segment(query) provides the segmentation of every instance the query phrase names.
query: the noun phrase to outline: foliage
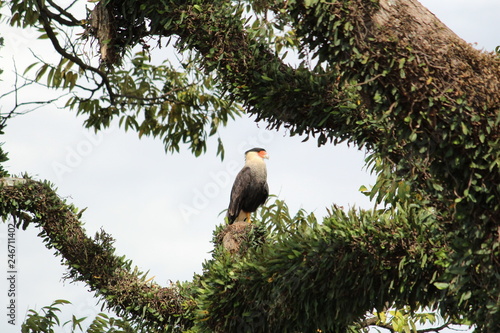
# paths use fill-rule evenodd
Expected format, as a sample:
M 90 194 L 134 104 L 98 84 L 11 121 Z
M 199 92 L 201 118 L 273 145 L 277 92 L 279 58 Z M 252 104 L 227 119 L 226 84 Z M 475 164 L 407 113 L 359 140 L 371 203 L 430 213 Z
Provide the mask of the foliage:
M 346 213 L 335 206 L 321 224 L 312 216 L 305 217 L 302 211 L 295 216 L 290 216 L 283 202 L 276 201 L 270 209 L 266 207 L 263 221 L 271 230 L 265 243 L 236 260 L 223 255 L 205 263 L 198 303 L 201 328 L 218 331 L 222 328 L 232 332 L 282 332 L 339 331 L 363 316 L 366 309 L 372 308 L 383 309 L 389 301 L 396 306 L 428 304 L 438 299 L 440 290 L 432 285 L 439 280 L 443 271 L 437 263 L 446 252 L 447 248 L 442 242 L 440 229 L 434 222 L 435 215 L 404 207 L 378 211 L 350 211 Z M 286 228 L 290 223 L 298 220 L 303 222 L 290 229 Z M 411 285 L 418 280 L 421 285 Z M 272 230 L 280 230 L 276 235 Z M 354 299 L 348 295 L 357 295 Z
M 56 328 L 60 328 L 69 327 L 64 332 L 78 333 L 76 332 L 95 333 L 140 333 L 145 331 L 133 326 L 127 321 L 121 318 L 116 318 L 110 317 L 104 313 L 100 313 L 88 324 L 86 323 L 87 317 L 77 318 L 73 315 L 71 319 L 61 325 L 58 314 L 56 314 L 61 312 L 61 306 L 71 304 L 68 300 L 56 300 L 50 305 L 41 308 L 41 313 L 32 309 L 29 310 L 27 317 L 21 328 L 21 333 L 51 333 L 56 332 Z M 88 326 L 85 330 L 83 327 Z
M 111 317 L 104 313 L 100 313 L 89 323 L 90 318 L 86 317 L 77 318 L 73 315 L 71 319 L 61 324 L 58 313 L 63 313 L 61 307 L 72 303 L 65 300 L 55 300 L 52 304 L 41 308 L 41 312 L 31 309 L 28 312 L 27 317 L 21 327 L 21 333 L 52 333 L 57 331 L 56 328 L 66 328 L 64 332 L 78 333 L 76 332 L 89 333 L 144 333 L 149 332 L 154 333 L 159 331 L 152 329 L 144 330 L 140 326 L 132 324 L 128 321 L 122 318 L 117 318 Z M 391 310 L 379 313 L 375 313 L 375 317 L 370 318 L 370 326 L 376 326 L 398 332 L 420 332 L 417 325 L 428 324 L 436 324 L 438 319 L 435 313 L 431 312 L 423 312 L 413 313 L 407 306 L 404 310 Z M 435 332 L 449 325 L 445 324 L 440 327 L 436 327 Z M 197 332 L 198 328 L 194 328 L 186 332 Z
M 107 78 L 115 91 L 112 97 L 94 98 L 97 88 L 91 92 L 90 97 L 81 97 L 75 93 L 67 102 L 66 106 L 80 114 L 88 116 L 84 126 L 98 130 L 109 127 L 113 119 L 118 118 L 120 126 L 127 130 L 135 130 L 140 137 L 144 135 L 158 137 L 164 142 L 165 150 L 169 152 L 179 151 L 181 144 L 185 144 L 197 156 L 206 151 L 207 138 L 216 134 L 220 125 L 225 125 L 230 118 L 234 118 L 240 112 L 232 103 L 211 92 L 217 84 L 209 77 L 194 77 L 184 72 L 178 72 L 167 62 L 159 66 L 151 65 L 147 50 L 142 50 L 129 57 L 131 68 L 109 71 Z M 67 88 L 71 90 L 75 87 L 79 75 L 71 70 L 75 64 L 64 57 L 56 67 L 45 63 L 33 63 L 25 72 L 37 67 L 36 80 L 46 79 L 49 86 L 57 88 Z M 219 139 L 218 153 L 223 157 L 223 147 Z M 187 71 L 192 71 L 187 63 L 183 68 Z
M 11 25 L 39 27 L 62 57 L 58 64 L 34 63 L 36 81 L 44 80 L 49 87 L 70 90 L 75 94 L 66 105 L 87 117 L 86 126 L 101 129 L 117 118 L 124 128 L 163 139 L 167 151 L 178 151 L 183 143 L 196 155 L 205 152 L 207 139 L 231 118 L 240 114 L 239 104 L 257 120 L 264 120 L 270 129 L 286 127 L 291 135 L 298 134 L 316 138 L 319 145 L 348 141 L 371 151 L 366 163 L 378 177 L 373 187 L 365 191 L 383 210 L 345 212 L 335 206 L 322 222 L 302 211 L 292 218 L 279 200 L 261 214 L 260 230 L 268 230 L 264 242 L 260 236 L 247 238 L 251 245 L 234 259 L 219 248 L 193 283 L 165 289 L 140 284 L 137 290 L 130 281 L 144 280 L 139 273 L 130 273 L 130 262 L 112 255 L 111 239 L 104 234 L 91 241 L 78 230 L 82 242 L 105 259 L 105 266 L 63 252 L 62 240 L 69 236 L 65 230 L 45 231 L 47 243 L 61 251 L 71 267 L 71 277 L 85 281 L 118 312 L 156 325 L 174 327 L 181 321 L 185 328 L 220 331 L 341 331 L 361 324 L 365 312 L 386 310 L 387 305 L 412 311 L 425 306 L 437 307 L 443 316 L 454 321 L 473 321 L 479 331 L 497 332 L 500 325 L 500 224 L 500 94 L 500 59 L 495 55 L 474 50 L 435 20 L 428 31 L 411 16 L 404 5 L 397 4 L 397 19 L 386 20 L 382 2 L 361 0 L 307 1 L 101 1 L 85 19 L 76 19 L 67 9 L 37 0 L 13 0 Z M 41 202 L 27 196 L 21 199 L 6 191 L 1 214 L 19 216 L 19 207 L 33 214 L 36 222 L 46 229 L 56 220 Z M 149 44 L 152 39 L 160 45 L 165 38 L 184 59 L 179 69 L 168 62 L 153 62 Z M 101 57 L 99 65 L 82 57 L 88 38 L 95 38 Z M 285 52 L 295 52 L 302 61 L 297 67 L 287 63 Z M 77 42 L 60 27 L 71 27 L 83 33 Z M 116 279 L 131 291 L 108 289 L 116 284 Z M 80 228 L 72 213 L 57 218 L 71 221 Z M 94 270 L 107 277 L 103 281 L 92 278 Z M 168 290 L 167 301 L 157 297 Z M 104 272 L 99 266 L 118 269 Z M 131 279 L 125 284 L 121 272 Z M 221 140 L 217 152 L 223 156 Z
M 13 14 L 10 24 L 23 27 L 33 24 L 39 20 L 45 31 L 39 38 L 51 40 L 63 58 L 55 65 L 40 60 L 32 64 L 25 70 L 24 75 L 34 71 L 35 80 L 44 83 L 51 88 L 66 89 L 74 93 L 67 101 L 66 106 L 80 114 L 88 117 L 84 125 L 97 131 L 109 126 L 113 119 L 118 119 L 120 126 L 127 130 L 135 130 L 140 137 L 144 135 L 160 138 L 164 143 L 166 152 L 177 152 L 183 144 L 197 156 L 206 151 L 208 138 L 217 134 L 219 127 L 227 124 L 228 120 L 240 114 L 240 108 L 230 98 L 226 98 L 219 87 L 219 82 L 212 77 L 201 74 L 187 52 L 177 70 L 171 60 L 166 59 L 158 66 L 151 62 L 150 46 L 144 41 L 140 50 L 132 49 L 124 52 L 122 62 L 126 65 L 116 68 L 103 65 L 93 67 L 77 56 L 93 50 L 86 49 L 85 33 L 76 45 L 70 36 L 63 36 L 62 41 L 57 40 L 60 34 L 49 23 L 50 14 L 32 9 L 40 5 L 37 1 L 12 1 Z M 77 20 L 65 11 L 66 17 L 76 29 L 89 20 Z M 219 138 L 218 143 L 217 154 L 223 157 L 224 152 L 222 143 Z M 157 40 L 159 48 L 163 41 Z M 72 49 L 76 54 L 70 53 Z

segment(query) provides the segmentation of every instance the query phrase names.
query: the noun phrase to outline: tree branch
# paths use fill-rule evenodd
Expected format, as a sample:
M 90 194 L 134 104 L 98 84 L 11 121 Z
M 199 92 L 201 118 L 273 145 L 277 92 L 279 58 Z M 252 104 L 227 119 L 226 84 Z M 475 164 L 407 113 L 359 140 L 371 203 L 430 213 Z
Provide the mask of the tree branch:
M 15 61 L 14 62 L 14 72 L 15 76 L 14 83 L 14 88 L 10 91 L 8 91 L 0 95 L 0 99 L 4 98 L 12 94 L 14 95 L 14 105 L 11 110 L 5 113 L 0 113 L 2 119 L 0 122 L 1 125 L 5 125 L 7 120 L 14 116 L 31 112 L 45 105 L 53 103 L 65 96 L 67 96 L 67 93 L 52 99 L 41 101 L 35 101 L 19 102 L 18 95 L 21 90 L 29 85 L 39 83 L 28 79 L 22 76 L 18 73 L 17 68 Z M 35 107 L 29 109 L 24 111 L 18 112 L 16 110 L 23 106 L 27 106 L 28 105 L 35 105 Z M 19 78 L 26 80 L 20 85 L 18 85 Z
M 376 316 L 362 320 L 360 324 L 362 328 L 367 328 L 370 326 L 375 326 L 383 328 L 388 330 L 392 333 L 394 333 L 395 332 L 393 327 L 390 324 L 382 323 L 378 317 Z
M 49 185 L 24 178 L 11 178 L 0 178 L 0 189 L 1 215 L 4 219 L 9 215 L 15 216 L 18 220 L 18 227 L 22 225 L 24 230 L 30 223 L 42 228 L 41 236 L 48 248 L 54 248 L 65 259 L 65 263 L 69 268 L 68 277 L 74 280 L 86 282 L 95 293 L 105 301 L 107 307 L 134 320 L 146 320 L 150 326 L 163 327 L 184 326 L 190 327 L 190 318 L 178 317 L 184 313 L 182 305 L 190 302 L 186 293 L 181 291 L 179 284 L 168 287 L 161 287 L 153 282 L 149 282 L 144 274 L 131 267 L 131 262 L 114 254 L 113 239 L 103 231 L 99 232 L 93 240 L 87 236 L 78 219 L 79 214 L 73 206 L 67 204 L 59 198 Z
M 47 17 L 48 17 L 61 24 L 70 27 L 81 26 L 81 21 L 77 20 L 72 14 L 54 2 L 50 0 L 47 0 L 47 3 L 57 10 L 57 13 L 54 13 L 47 9 L 45 10 Z M 67 16 L 66 20 L 63 16 Z
M 39 18 L 44 30 L 52 43 L 53 47 L 60 55 L 78 65 L 81 69 L 90 71 L 94 73 L 98 74 L 106 88 L 106 90 L 108 93 L 111 105 L 115 103 L 115 98 L 114 93 L 106 73 L 96 68 L 85 63 L 81 59 L 74 55 L 67 52 L 60 44 L 55 33 L 50 24 L 49 15 L 45 6 L 39 1 L 37 2 L 40 13 Z

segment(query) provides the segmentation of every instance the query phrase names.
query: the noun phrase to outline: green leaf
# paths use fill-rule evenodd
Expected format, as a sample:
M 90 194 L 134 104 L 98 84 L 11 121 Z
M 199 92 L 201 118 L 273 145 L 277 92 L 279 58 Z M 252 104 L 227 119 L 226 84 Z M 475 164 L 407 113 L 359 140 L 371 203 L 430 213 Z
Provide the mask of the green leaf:
M 439 282 L 434 282 L 434 286 L 440 290 L 443 290 L 448 288 L 449 287 L 449 283 Z
M 23 75 L 25 75 L 35 66 L 39 64 L 39 62 L 36 62 L 31 64 L 24 70 Z
M 305 0 L 304 3 L 304 4 L 306 8 L 310 7 L 314 5 L 319 1 L 317 0 Z

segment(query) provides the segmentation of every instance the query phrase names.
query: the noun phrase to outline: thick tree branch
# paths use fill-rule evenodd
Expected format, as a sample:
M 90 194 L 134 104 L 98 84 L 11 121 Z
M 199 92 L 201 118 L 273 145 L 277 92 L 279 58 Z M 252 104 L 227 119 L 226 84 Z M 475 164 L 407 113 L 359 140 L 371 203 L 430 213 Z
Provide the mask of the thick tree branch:
M 407 305 L 416 308 L 416 299 L 425 304 L 433 304 L 440 301 L 441 293 L 432 284 L 432 279 L 438 279 L 443 270 L 434 262 L 437 249 L 433 249 L 430 243 L 440 242 L 444 249 L 448 247 L 433 223 L 433 217 L 427 214 L 398 214 L 359 213 L 358 218 L 353 211 L 347 215 L 340 210 L 335 210 L 332 216 L 325 219 L 322 224 L 313 224 L 306 227 L 288 230 L 288 236 L 274 241 L 269 239 L 259 248 L 251 247 L 249 254 L 229 262 L 224 257 L 218 258 L 207 266 L 203 279 L 206 286 L 197 301 L 208 311 L 200 321 L 216 332 L 313 332 L 319 330 L 326 332 L 343 332 L 349 325 L 361 321 L 368 309 L 384 309 L 388 303 L 397 307 Z M 271 218 L 273 223 L 280 224 L 279 207 Z M 290 220 L 292 229 L 298 221 Z M 408 287 L 408 275 L 412 283 Z
M 121 47 L 139 42 L 145 33 L 152 33 L 164 36 L 176 35 L 180 37 L 179 46 L 195 50 L 203 56 L 199 59 L 208 71 L 217 70 L 227 88 L 249 107 L 249 111 L 269 123 L 271 127 L 288 126 L 293 133 L 327 133 L 329 138 L 346 139 L 346 131 L 350 132 L 350 140 L 371 146 L 380 142 L 380 131 L 367 127 L 361 132 L 355 121 L 363 121 L 369 109 L 374 106 L 374 87 L 386 87 L 380 92 L 401 91 L 397 97 L 412 98 L 410 113 L 423 106 L 425 96 L 439 100 L 451 88 L 457 93 L 477 90 L 485 93 L 471 95 L 470 102 L 484 108 L 484 94 L 493 91 L 499 87 L 498 61 L 496 57 L 475 50 L 454 34 L 417 2 L 391 1 L 382 0 L 379 7 L 366 5 L 366 1 L 324 3 L 309 7 L 300 1 L 291 9 L 293 24 L 304 29 L 297 31 L 306 38 L 304 44 L 310 43 L 310 49 L 321 44 L 321 60 L 342 66 L 337 71 L 333 66 L 330 73 L 321 75 L 304 70 L 295 70 L 285 64 L 265 46 L 249 37 L 239 18 L 230 19 L 234 9 L 223 1 L 209 2 L 198 5 L 199 10 L 189 1 L 168 5 L 169 16 L 157 17 L 166 8 L 154 1 L 143 3 L 142 17 L 128 16 L 121 11 L 122 2 L 109 1 L 106 5 L 114 16 L 114 21 L 104 24 L 114 24 L 113 30 L 126 30 L 126 39 L 116 36 L 112 42 L 102 40 L 101 44 L 106 43 L 108 49 L 113 45 Z M 329 24 L 318 24 L 315 31 L 310 22 L 328 22 L 324 16 L 338 17 L 350 10 L 350 14 L 345 20 L 356 27 L 349 35 L 334 35 Z M 382 59 L 419 57 L 406 76 L 399 76 L 400 68 L 392 68 Z M 357 94 L 350 91 L 351 80 L 365 82 L 359 98 L 359 107 L 353 99 Z M 148 32 L 142 31 L 140 20 L 145 18 L 158 23 Z M 486 108 L 498 106 L 498 99 L 492 96 Z M 354 48 L 372 62 L 363 62 L 363 57 L 355 59 Z M 414 87 L 423 100 L 416 104 Z M 436 112 L 442 106 L 437 102 L 430 112 Z M 347 48 L 342 38 L 354 40 Z M 476 70 L 481 62 L 488 71 Z M 454 82 L 463 77 L 469 78 L 473 81 Z M 337 52 L 334 46 L 340 44 L 344 49 Z M 347 66 L 347 61 L 354 61 L 352 69 Z M 385 101 L 388 108 L 395 99 Z M 281 1 L 276 6 L 279 15 Z M 324 10 L 317 10 L 315 6 L 323 6 Z
M 48 185 L 28 179 L 18 178 L 1 178 L 0 187 L 1 216 L 5 218 L 9 215 L 15 216 L 18 220 L 18 226 L 25 228 L 30 224 L 34 224 L 42 229 L 41 235 L 48 248 L 54 248 L 64 258 L 69 270 L 68 274 L 69 278 L 87 283 L 93 291 L 105 301 L 108 308 L 131 319 L 140 320 L 146 320 L 151 326 L 164 327 L 179 325 L 183 327 L 190 326 L 188 317 L 178 317 L 183 314 L 182 303 L 189 303 L 186 293 L 181 293 L 179 286 L 161 287 L 153 282 L 148 282 L 146 276 L 131 267 L 131 262 L 115 255 L 112 245 L 113 239 L 103 231 L 99 232 L 93 240 L 87 236 L 78 219 L 78 214 L 74 207 L 67 204 L 59 198 L 55 192 Z

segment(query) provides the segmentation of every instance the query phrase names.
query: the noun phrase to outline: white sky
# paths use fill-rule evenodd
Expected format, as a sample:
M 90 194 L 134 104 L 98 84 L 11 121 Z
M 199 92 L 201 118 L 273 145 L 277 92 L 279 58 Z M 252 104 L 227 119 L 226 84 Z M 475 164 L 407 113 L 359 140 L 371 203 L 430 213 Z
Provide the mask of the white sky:
M 138 139 L 135 133 L 124 133 L 119 127 L 96 135 L 82 128 L 82 120 L 67 110 L 49 106 L 9 121 L 5 135 L 0 138 L 11 159 L 4 165 L 13 174 L 26 172 L 35 177 L 52 181 L 58 188 L 58 193 L 80 208 L 88 207 L 83 216 L 88 234 L 92 235 L 101 228 L 114 236 L 117 255 L 125 255 L 143 270 L 148 270 L 159 284 L 167 285 L 170 280 L 191 280 L 194 272 L 201 273 L 201 263 L 210 257 L 212 230 L 224 220 L 218 214 L 227 207 L 230 189 L 234 177 L 243 163 L 242 151 L 257 146 L 265 147 L 272 158 L 267 162 L 270 191 L 288 202 L 292 212 L 302 207 L 315 212 L 318 217 L 325 215 L 325 208 L 334 203 L 345 207 L 354 206 L 368 208 L 372 205 L 358 190 L 360 186 L 373 184 L 373 177 L 364 172 L 364 154 L 354 148 L 326 146 L 317 149 L 314 139 L 302 144 L 299 137 L 290 138 L 283 132 L 269 132 L 246 117 L 232 123 L 220 133 L 226 149 L 226 158 L 222 162 L 215 155 L 215 141 L 206 155 L 196 159 L 186 151 L 172 155 L 165 155 L 161 141 L 147 138 Z M 7 325 L 5 310 L 8 301 L 6 277 L 0 280 L 0 332 L 19 332 L 19 327 L 28 309 L 49 305 L 54 299 L 67 299 L 74 303 L 74 307 L 66 307 L 64 318 L 72 314 L 92 317 L 101 310 L 85 285 L 62 283 L 61 279 L 65 270 L 37 236 L 38 231 L 31 227 L 26 231 L 17 231 L 17 292 L 17 326 Z M 492 50 L 500 43 L 498 39 L 500 4 L 497 0 L 426 0 L 421 2 L 460 36 L 477 47 Z M 42 49 L 50 56 L 49 46 L 34 40 L 38 33 L 8 29 L 2 26 L 1 36 L 5 38 L 6 46 L 0 49 L 0 66 L 5 72 L 0 78 L 0 93 L 10 90 L 13 83 L 13 59 L 19 71 L 35 61 L 28 48 L 38 51 L 37 45 L 44 45 Z M 7 225 L 0 225 L 0 269 L 7 272 Z M 45 98 L 49 93 L 42 89 L 29 89 L 30 98 Z M 2 111 L 10 110 L 11 105 L 2 100 Z

